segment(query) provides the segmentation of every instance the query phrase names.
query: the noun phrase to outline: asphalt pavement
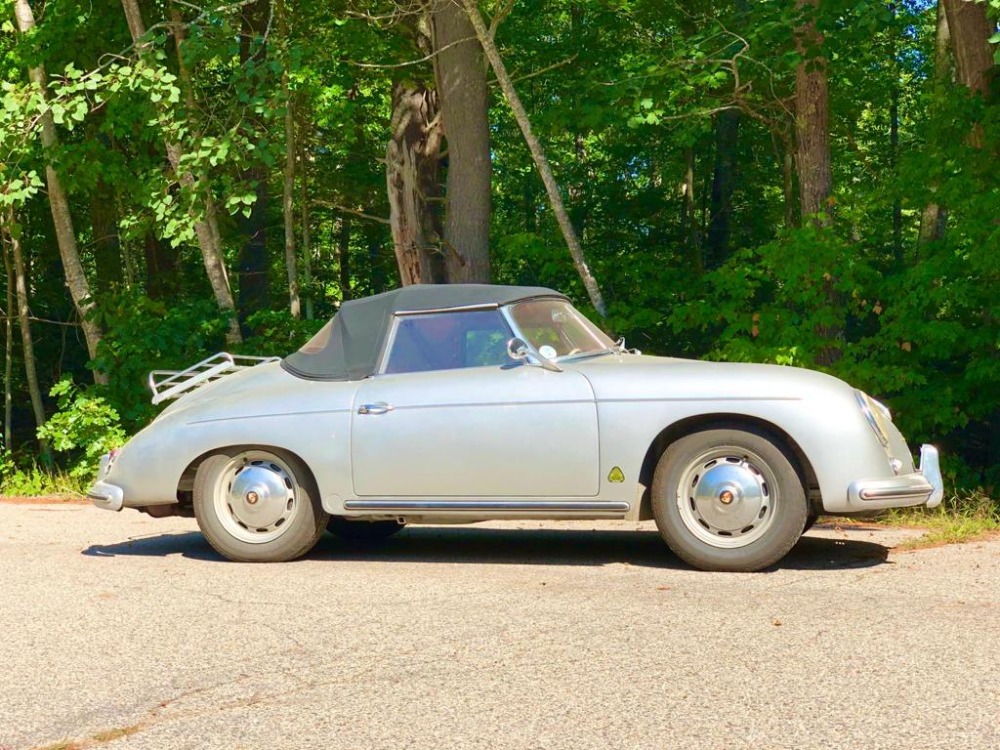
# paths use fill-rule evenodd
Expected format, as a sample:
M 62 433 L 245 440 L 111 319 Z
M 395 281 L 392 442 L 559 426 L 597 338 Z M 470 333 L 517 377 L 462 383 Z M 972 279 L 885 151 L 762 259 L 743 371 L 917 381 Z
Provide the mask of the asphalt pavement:
M 115 514 L 80 505 L 0 505 L 0 750 L 36 748 L 167 749 L 482 749 L 883 748 L 1000 748 L 1000 540 L 905 552 L 892 548 L 913 532 L 862 527 L 814 529 L 775 570 L 754 575 L 692 571 L 669 553 L 650 524 L 509 522 L 475 526 L 413 527 L 376 546 L 348 545 L 327 535 L 305 560 L 283 564 L 235 564 L 218 558 L 188 519 L 152 519 L 131 511 Z

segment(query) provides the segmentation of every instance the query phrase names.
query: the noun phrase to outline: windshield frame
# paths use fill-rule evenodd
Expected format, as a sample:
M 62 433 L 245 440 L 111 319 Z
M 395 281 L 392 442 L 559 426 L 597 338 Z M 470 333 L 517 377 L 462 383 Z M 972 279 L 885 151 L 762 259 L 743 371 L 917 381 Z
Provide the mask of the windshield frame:
M 554 303 L 564 306 L 568 311 L 602 348 L 588 348 L 576 353 L 559 355 L 545 358 L 553 362 L 561 362 L 598 356 L 617 351 L 616 345 L 606 333 L 578 310 L 567 299 L 560 297 L 537 297 L 532 299 L 519 300 L 503 306 L 501 310 L 515 336 L 523 340 L 534 354 L 544 356 L 540 351 L 540 347 L 526 333 L 514 315 L 513 308 L 529 303 L 540 302 L 547 302 Z

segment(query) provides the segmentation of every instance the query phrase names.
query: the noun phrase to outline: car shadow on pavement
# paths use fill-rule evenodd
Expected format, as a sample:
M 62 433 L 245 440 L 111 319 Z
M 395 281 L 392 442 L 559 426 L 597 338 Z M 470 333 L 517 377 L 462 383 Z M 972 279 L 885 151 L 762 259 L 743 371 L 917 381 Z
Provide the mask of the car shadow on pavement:
M 224 561 L 223 557 L 216 552 L 211 547 L 200 532 L 180 532 L 131 538 L 120 543 L 99 545 L 95 544 L 81 550 L 84 556 L 99 557 L 136 556 L 145 557 L 163 557 L 178 555 L 191 559 L 213 561 Z
M 420 563 L 472 563 L 601 566 L 611 564 L 626 564 L 644 567 L 688 569 L 688 565 L 676 557 L 666 546 L 657 531 L 613 530 L 509 529 L 458 527 L 410 527 L 391 538 L 376 544 L 350 543 L 328 535 L 323 537 L 308 557 L 314 559 Z M 889 549 L 873 542 L 803 536 L 789 554 L 772 569 L 814 570 L 868 567 L 885 563 Z
M 506 529 L 458 526 L 454 527 L 410 527 L 391 538 L 378 542 L 350 542 L 325 534 L 305 559 L 355 562 L 549 565 L 594 566 L 625 564 L 646 567 L 684 569 L 689 567 L 672 554 L 655 531 L 554 529 Z M 830 570 L 876 566 L 886 562 L 889 549 L 883 545 L 867 541 L 806 535 L 802 537 L 789 554 L 771 569 Z M 82 551 L 84 555 L 96 557 L 136 556 L 159 557 L 178 555 L 194 560 L 223 561 L 198 531 L 142 537 L 111 545 L 93 545 Z

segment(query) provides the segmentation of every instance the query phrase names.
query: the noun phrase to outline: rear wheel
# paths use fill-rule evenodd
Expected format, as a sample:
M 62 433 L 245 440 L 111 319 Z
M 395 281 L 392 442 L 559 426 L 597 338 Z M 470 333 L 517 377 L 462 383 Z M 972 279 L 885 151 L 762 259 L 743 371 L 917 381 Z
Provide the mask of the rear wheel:
M 350 520 L 337 516 L 331 516 L 328 523 L 327 528 L 331 533 L 338 537 L 346 540 L 363 542 L 378 541 L 389 537 L 397 533 L 404 527 L 398 521 L 378 521 Z
M 681 438 L 665 451 L 656 468 L 652 490 L 652 506 L 657 525 L 668 546 L 682 559 L 697 568 L 720 571 L 757 571 L 775 563 L 787 554 L 803 532 L 809 508 L 800 478 L 786 453 L 765 433 L 744 429 L 711 429 Z
M 322 509 L 311 475 L 305 465 L 292 455 L 255 449 L 236 452 L 218 452 L 202 462 L 195 476 L 193 499 L 195 515 L 202 532 L 213 548 L 229 560 L 271 562 L 292 560 L 305 554 L 315 545 L 325 528 L 328 516 Z

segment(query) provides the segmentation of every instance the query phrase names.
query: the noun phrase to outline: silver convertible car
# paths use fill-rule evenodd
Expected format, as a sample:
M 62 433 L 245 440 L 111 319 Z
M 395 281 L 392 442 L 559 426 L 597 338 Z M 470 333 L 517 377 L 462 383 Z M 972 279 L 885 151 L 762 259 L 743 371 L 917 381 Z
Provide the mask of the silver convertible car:
M 155 402 L 177 399 L 122 448 L 105 456 L 89 496 L 102 509 L 136 508 L 154 517 L 193 515 L 210 544 L 227 559 L 242 561 L 285 561 L 306 554 L 327 529 L 342 537 L 376 540 L 410 524 L 466 523 L 495 519 L 654 519 L 668 547 L 689 564 L 707 570 L 756 571 L 780 561 L 819 514 L 858 515 L 893 507 L 940 504 L 943 488 L 936 448 L 923 446 L 918 467 L 885 406 L 839 380 L 810 370 L 766 365 L 702 362 L 642 355 L 612 341 L 557 292 L 544 288 L 474 285 L 414 286 L 343 304 L 337 315 L 299 351 L 281 360 L 218 355 L 181 372 L 157 371 L 149 375 Z

